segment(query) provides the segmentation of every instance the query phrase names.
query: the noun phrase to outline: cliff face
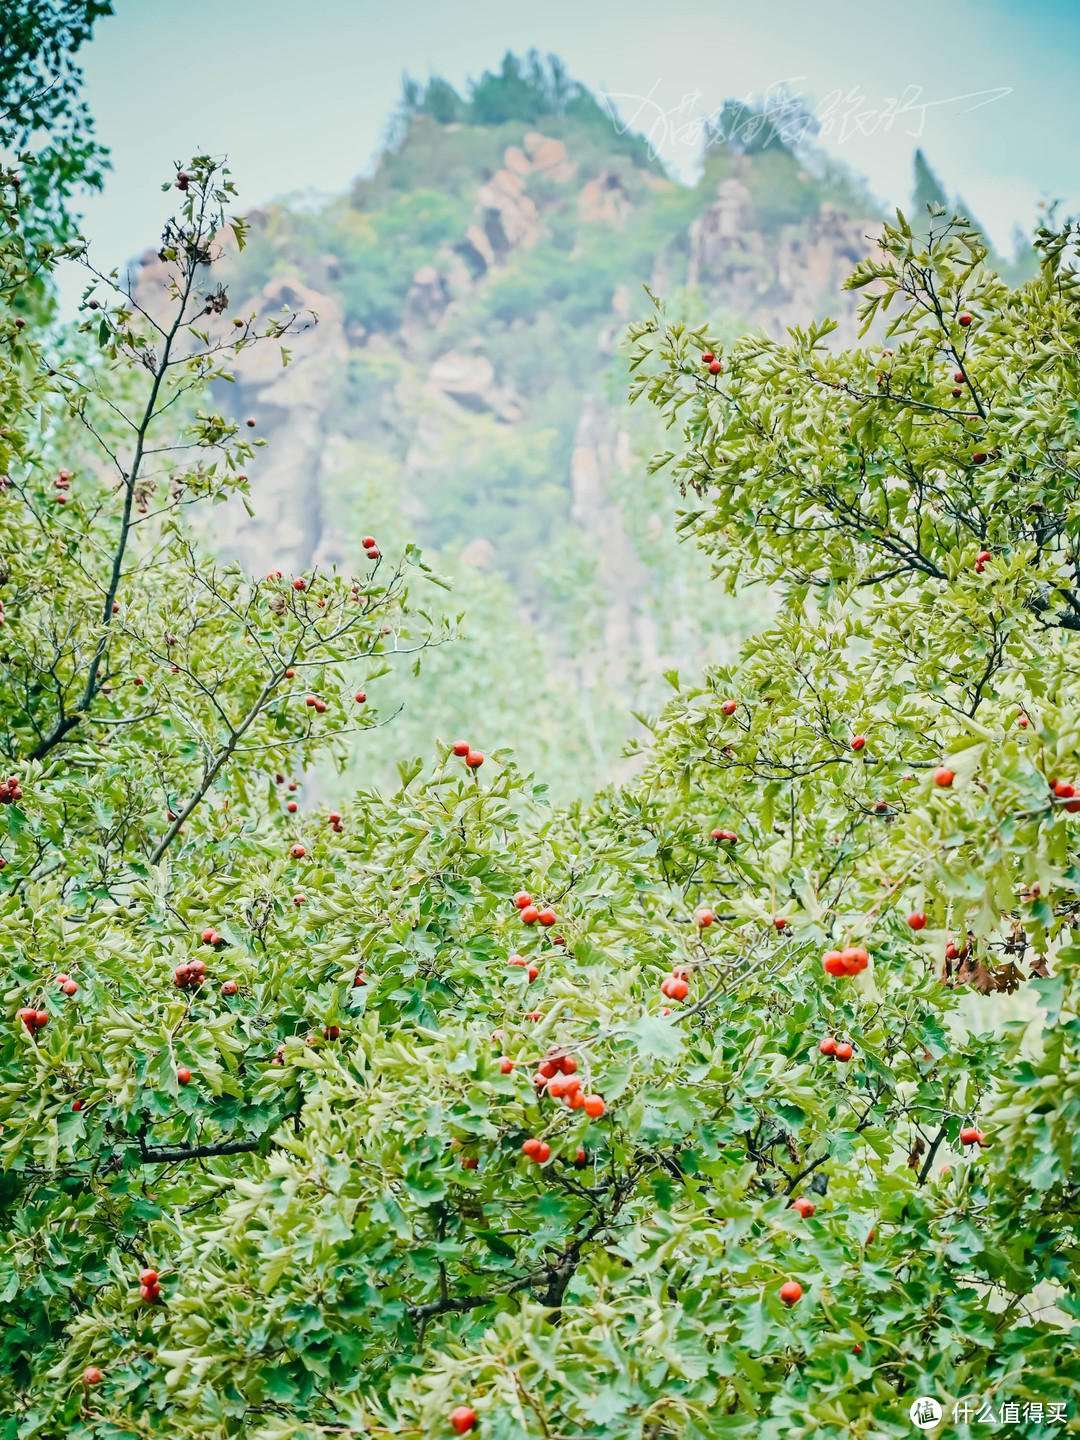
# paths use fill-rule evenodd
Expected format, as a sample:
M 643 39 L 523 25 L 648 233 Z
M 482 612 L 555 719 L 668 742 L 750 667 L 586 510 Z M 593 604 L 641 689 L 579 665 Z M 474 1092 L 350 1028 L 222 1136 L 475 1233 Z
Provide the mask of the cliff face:
M 565 139 L 526 127 L 518 140 L 501 146 L 495 169 L 482 164 L 432 223 L 439 177 L 417 173 L 413 194 L 376 176 L 365 192 L 315 218 L 277 210 L 252 216 L 258 244 L 225 262 L 235 313 L 279 314 L 284 306 L 318 316 L 290 344 L 292 361 L 286 370 L 262 347 L 241 357 L 235 386 L 222 388 L 218 403 L 257 420 L 257 433 L 271 442 L 250 467 L 255 518 L 234 510 L 225 520 L 222 543 L 252 569 L 348 562 L 348 528 L 324 504 L 326 458 L 345 439 L 383 448 L 402 463 L 398 498 L 404 517 L 440 546 L 484 540 L 497 564 L 529 590 L 529 564 L 508 528 L 473 502 L 446 516 L 446 489 L 465 485 L 477 454 L 535 442 L 548 453 L 542 475 L 516 455 L 497 476 L 474 477 L 498 510 L 521 510 L 538 483 L 549 492 L 544 542 L 570 527 L 597 557 L 602 586 L 622 612 L 630 573 L 640 590 L 648 583 L 628 555 L 601 478 L 585 483 L 582 455 L 595 452 L 597 427 L 613 427 L 618 398 L 604 379 L 616 341 L 647 278 L 699 292 L 699 303 L 730 329 L 762 327 L 777 336 L 828 311 L 841 322 L 840 343 L 855 337 L 854 303 L 838 289 L 845 274 L 874 247 L 875 218 L 847 212 L 790 163 L 784 181 L 794 196 L 790 216 L 763 215 L 754 191 L 756 157 L 727 157 L 721 179 L 688 192 L 620 155 L 574 154 L 572 125 Z M 429 253 L 413 271 L 391 323 L 354 291 L 366 254 L 405 240 Z M 424 119 L 381 166 L 421 165 L 431 122 Z M 139 278 L 139 299 L 150 304 L 158 266 L 151 255 Z M 469 149 L 471 127 L 448 125 L 440 141 Z M 379 222 L 407 223 L 414 234 L 381 235 Z
M 418 115 L 352 194 L 314 214 L 276 206 L 252 214 L 248 246 L 219 263 L 233 315 L 303 313 L 284 370 L 273 347 L 252 347 L 214 399 L 227 413 L 256 420 L 255 435 L 268 441 L 249 466 L 253 518 L 239 504 L 213 516 L 220 546 L 254 572 L 357 565 L 359 535 L 371 529 L 436 550 L 451 571 L 462 564 L 507 582 L 517 622 L 532 627 L 591 717 L 589 697 L 611 690 L 624 713 L 668 666 L 704 660 L 738 617 L 701 612 L 667 543 L 672 501 L 663 478 L 646 479 L 642 462 L 655 439 L 625 407 L 616 346 L 627 321 L 647 308 L 642 283 L 661 289 L 694 316 L 709 314 L 726 335 L 760 326 L 774 335 L 828 313 L 840 321 L 839 343 L 855 338 L 854 302 L 838 289 L 845 274 L 873 248 L 877 221 L 854 187 L 812 178 L 783 150 L 752 156 L 713 152 L 696 189 L 676 186 L 644 154 L 562 114 L 534 124 L 471 125 Z M 138 272 L 138 299 L 152 310 L 160 302 L 161 268 L 151 251 Z

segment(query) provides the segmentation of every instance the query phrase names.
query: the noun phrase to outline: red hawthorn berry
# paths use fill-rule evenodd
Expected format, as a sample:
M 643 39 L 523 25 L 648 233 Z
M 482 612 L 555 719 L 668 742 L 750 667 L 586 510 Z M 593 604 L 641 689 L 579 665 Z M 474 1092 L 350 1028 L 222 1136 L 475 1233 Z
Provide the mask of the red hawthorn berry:
M 256 423 L 254 418 L 249 417 L 246 421 L 246 425 L 250 428 L 254 428 Z
M 294 780 L 289 782 L 287 789 L 291 792 L 295 792 L 298 787 L 298 783 Z
M 844 964 L 842 952 L 835 950 L 829 950 L 823 957 L 823 967 L 828 974 L 835 977 L 841 976 L 847 973 Z
M 462 757 L 467 756 L 471 748 L 467 741 L 457 741 L 452 747 L 452 752 L 455 756 Z
M 463 1156 L 461 1162 L 462 1168 L 468 1170 L 475 1170 L 478 1166 L 478 1157 L 470 1156 Z
M 988 457 L 986 452 L 980 451 L 976 451 L 972 453 L 971 459 L 973 464 L 978 465 L 984 464 Z
M 302 577 L 298 577 L 293 580 L 292 584 L 294 589 L 299 592 L 305 591 L 307 587 L 306 582 Z
M 795 1209 L 803 1219 L 807 1219 L 815 1213 L 815 1205 L 809 1200 L 801 1196 L 793 1202 L 791 1208 Z
M 288 813 L 296 813 L 298 810 L 298 803 L 294 800 L 288 800 L 286 807 Z
M 599 1094 L 593 1093 L 585 1097 L 584 1106 L 586 1113 L 591 1118 L 598 1118 L 605 1113 L 606 1106 L 602 1097 Z
M 866 737 L 860 734 L 853 737 L 850 743 L 852 750 L 858 752 L 865 748 L 866 742 Z
M 844 965 L 844 972 L 849 975 L 853 975 L 859 973 L 866 968 L 869 963 L 869 956 L 864 947 L 848 947 L 841 953 Z
M 222 983 L 220 988 L 223 996 L 232 996 L 236 994 L 238 990 L 238 986 L 236 980 L 228 979 Z
M 955 777 L 954 772 L 945 766 L 938 766 L 933 773 L 933 781 L 934 785 L 940 788 L 950 788 Z
M 499 1063 L 501 1073 L 506 1074 L 512 1073 L 514 1067 L 513 1062 L 508 1056 L 502 1056 Z
M 320 714 L 325 713 L 327 707 L 327 703 L 321 699 L 315 701 L 315 711 Z
M 952 960 L 958 958 L 958 949 L 955 943 L 951 941 L 949 941 L 946 946 L 945 953 L 947 959 Z
M 74 980 L 68 979 L 61 988 L 64 994 L 71 997 L 77 994 L 79 988 L 77 984 Z
M 966 329 L 972 323 L 973 317 L 969 312 L 961 312 L 958 318 L 959 324 Z
M 912 911 L 907 918 L 907 923 L 912 931 L 920 931 L 926 926 L 927 917 L 924 911 Z
M 334 1023 L 323 1028 L 323 1036 L 328 1040 L 337 1040 L 340 1035 L 340 1027 Z
M 784 916 L 776 916 L 773 920 L 773 926 L 777 931 L 781 931 L 787 927 L 788 921 Z
M 524 907 L 520 912 L 520 917 L 523 923 L 527 925 L 532 925 L 536 923 L 539 917 L 540 912 L 535 905 L 530 904 Z
M 450 1412 L 449 1419 L 452 1428 L 460 1435 L 465 1433 L 474 1428 L 477 1422 L 477 1417 L 475 1412 L 471 1407 L 462 1405 L 456 1407 Z
M 42 1029 L 48 1024 L 49 1016 L 47 1012 L 43 1010 L 37 1010 L 34 1014 L 34 1025 L 35 1029 Z
M 306 854 L 306 848 L 301 844 L 294 844 L 290 849 L 289 853 L 291 858 L 295 860 L 304 858 Z
M 961 1129 L 959 1138 L 962 1145 L 968 1146 L 979 1143 L 979 1132 L 976 1126 L 966 1126 Z
M 837 1048 L 837 1041 L 832 1037 L 824 1037 L 819 1043 L 819 1050 L 822 1055 L 829 1056 L 834 1055 Z
M 963 382 L 965 378 L 963 370 L 957 370 L 954 374 L 954 381 L 959 384 Z
M 178 1082 L 181 1086 L 185 1086 L 189 1084 L 192 1077 L 190 1069 L 186 1067 L 179 1067 L 176 1072 L 176 1077 Z
M 723 714 L 727 716 L 731 716 L 736 712 L 738 702 L 733 699 L 728 699 L 723 702 L 720 707 Z
M 718 360 L 714 359 L 709 363 L 708 368 L 709 372 L 714 375 L 721 373 L 722 369 L 722 363 Z
M 784 1304 L 790 1307 L 797 1303 L 801 1298 L 803 1293 L 801 1285 L 797 1281 L 789 1280 L 782 1285 L 779 1292 L 780 1298 Z
M 555 911 L 549 905 L 538 911 L 537 917 L 538 923 L 545 927 L 549 927 L 556 923 L 557 917 Z
M 536 1162 L 541 1165 L 545 1164 L 549 1160 L 551 1153 L 551 1147 L 546 1141 L 541 1143 L 535 1155 Z
M 710 351 L 707 351 L 702 354 L 701 359 L 702 364 L 707 366 L 713 361 L 715 357 L 714 353 Z
M 141 1286 L 148 1286 L 152 1287 L 157 1285 L 159 1279 L 158 1272 L 152 1268 L 146 1268 L 139 1272 L 138 1281 Z
M 844 1042 L 837 1045 L 835 1053 L 836 1060 L 843 1063 L 850 1061 L 853 1055 L 853 1048 L 850 1043 Z
M 371 546 L 366 549 L 366 555 L 369 560 L 374 561 L 380 558 L 381 553 L 377 546 Z
M 299 907 L 306 903 L 306 896 L 302 894 L 296 894 L 293 898 L 294 906 Z
M 563 1074 L 569 1076 L 575 1074 L 578 1067 L 578 1063 L 576 1057 L 565 1055 L 559 1058 L 559 1066 Z
M 71 1108 L 73 1112 L 77 1112 L 83 1110 L 83 1102 L 80 1098 L 73 1101 Z
M 587 1165 L 588 1161 L 587 1153 L 584 1147 L 579 1146 L 576 1153 L 574 1161 L 575 1168 L 582 1169 Z
M 361 544 L 364 549 L 370 548 L 376 544 L 375 538 L 370 536 L 362 537 Z
M 84 1385 L 89 1386 L 95 1386 L 101 1384 L 104 1377 L 102 1372 L 97 1366 L 89 1366 L 84 1369 L 82 1377 Z
M 520 911 L 533 904 L 533 897 L 528 892 L 520 891 L 512 898 L 514 904 Z
M 698 926 L 703 929 L 709 927 L 713 924 L 715 917 L 711 909 L 705 908 L 698 911 L 696 916 Z
M 539 1139 L 535 1137 L 530 1137 L 524 1141 L 521 1147 L 522 1153 L 531 1159 L 535 1156 L 540 1147 L 541 1143 Z
M 309 694 L 305 698 L 305 705 L 310 708 L 314 708 L 317 702 L 314 695 Z
M 474 750 L 470 750 L 465 757 L 465 762 L 467 767 L 474 770 L 480 767 L 484 762 L 484 757 L 482 753 Z

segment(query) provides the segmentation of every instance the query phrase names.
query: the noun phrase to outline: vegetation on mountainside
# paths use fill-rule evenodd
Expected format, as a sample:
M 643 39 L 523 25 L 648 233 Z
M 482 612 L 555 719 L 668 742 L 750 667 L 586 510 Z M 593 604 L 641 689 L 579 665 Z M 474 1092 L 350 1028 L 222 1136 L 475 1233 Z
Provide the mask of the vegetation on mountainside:
M 0 1437 L 51 1440 L 314 1440 L 327 1435 L 536 1437 L 907 1436 L 915 1397 L 1015 1403 L 1017 1436 L 1045 1433 L 1030 1405 L 1075 1407 L 1080 1389 L 1077 1172 L 1080 736 L 1076 654 L 1080 280 L 1073 232 L 1042 233 L 1038 276 L 1011 292 L 986 267 L 977 236 L 943 218 L 925 240 L 899 221 L 853 281 L 892 324 L 887 346 L 831 352 L 821 325 L 780 344 L 650 316 L 635 327 L 634 385 L 673 426 L 669 466 L 687 493 L 681 525 L 733 583 L 748 572 L 779 582 L 784 609 L 733 664 L 678 678 L 642 778 L 563 811 L 546 810 L 543 783 L 463 731 L 403 768 L 396 794 L 365 789 L 333 811 L 300 811 L 288 776 L 370 717 L 350 674 L 436 637 L 404 585 L 430 579 L 418 556 L 370 535 L 356 576 L 243 577 L 198 553 L 184 507 L 245 486 L 245 430 L 197 406 L 206 378 L 252 344 L 280 344 L 291 320 L 257 333 L 233 294 L 201 283 L 233 197 L 226 176 L 202 158 L 177 177 L 183 203 L 161 246 L 177 278 L 170 324 L 159 328 L 98 277 L 72 354 L 51 354 L 11 304 L 36 254 L 5 176 L 0 285 L 2 704 L 9 775 L 0 789 L 0 903 L 9 939 L 0 1059 Z M 989 997 L 1037 1001 L 1039 1021 L 971 1027 L 963 1017 Z

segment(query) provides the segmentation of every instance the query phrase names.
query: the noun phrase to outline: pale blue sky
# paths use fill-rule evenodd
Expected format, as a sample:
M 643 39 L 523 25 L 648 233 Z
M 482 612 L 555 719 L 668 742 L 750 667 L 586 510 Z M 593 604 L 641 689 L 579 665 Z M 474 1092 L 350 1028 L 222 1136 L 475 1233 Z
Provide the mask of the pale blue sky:
M 1039 200 L 1054 197 L 1080 211 L 1077 135 L 1080 131 L 1080 0 L 912 0 L 869 7 L 864 0 L 765 0 L 544 0 L 543 4 L 479 0 L 454 5 L 440 0 L 188 0 L 116 0 L 116 17 L 102 22 L 84 56 L 88 98 L 115 165 L 105 196 L 86 203 L 86 226 L 99 264 L 115 264 L 153 243 L 165 202 L 158 183 L 171 174 L 171 163 L 200 149 L 227 153 L 245 204 L 254 206 L 286 192 L 336 192 L 372 163 L 406 71 L 422 79 L 436 71 L 457 84 L 498 63 L 506 48 L 559 53 L 575 78 L 619 96 L 624 114 L 634 108 L 629 96 L 652 97 L 642 112 L 672 170 L 691 175 L 698 148 L 685 122 L 720 105 L 726 97 L 756 95 L 783 82 L 807 96 L 827 123 L 822 146 L 865 176 L 884 201 L 903 204 L 909 196 L 912 152 L 920 143 L 950 190 L 960 192 L 1000 245 L 1008 245 L 1015 224 L 1030 228 Z M 1011 93 L 986 103 L 971 97 L 1004 89 Z

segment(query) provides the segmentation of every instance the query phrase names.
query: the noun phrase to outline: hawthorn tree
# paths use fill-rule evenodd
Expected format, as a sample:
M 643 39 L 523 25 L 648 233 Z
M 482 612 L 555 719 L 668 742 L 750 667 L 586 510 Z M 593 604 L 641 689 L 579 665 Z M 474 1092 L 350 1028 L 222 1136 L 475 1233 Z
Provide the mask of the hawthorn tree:
M 1078 1055 L 1075 833 L 1080 771 L 1073 649 L 1078 297 L 1072 233 L 1041 235 L 1041 274 L 1015 293 L 985 271 L 978 237 L 939 216 L 927 238 L 899 221 L 851 284 L 868 288 L 867 320 L 892 312 L 887 346 L 831 353 L 826 328 L 719 349 L 706 332 L 654 319 L 635 331 L 634 382 L 681 436 L 668 461 L 696 504 L 683 519 L 731 585 L 763 577 L 782 593 L 780 617 L 733 665 L 676 688 L 636 783 L 559 814 L 545 808 L 543 784 L 472 735 L 402 767 L 402 789 L 290 816 L 280 784 L 338 730 L 305 697 L 344 714 L 348 664 L 378 665 L 404 634 L 404 573 L 255 582 L 201 558 L 179 508 L 243 484 L 237 427 L 198 410 L 201 385 L 227 357 L 198 279 L 230 190 L 208 161 L 196 163 L 172 241 L 180 321 L 171 344 L 124 298 L 95 334 L 103 359 L 43 357 L 3 319 L 10 476 L 0 512 L 6 562 L 4 708 L 11 773 L 3 809 L 8 1023 L 0 1055 L 2 1436 L 311 1437 L 346 1434 L 651 1437 L 907 1435 L 915 1397 L 1029 1406 L 1012 1433 L 1044 1434 L 1030 1405 L 1076 1405 Z M 131 423 L 108 420 L 136 397 L 196 450 L 174 487 Z M 58 511 L 44 483 L 73 446 L 70 417 L 116 457 L 112 478 L 79 466 Z M 9 211 L 9 274 L 28 263 Z

